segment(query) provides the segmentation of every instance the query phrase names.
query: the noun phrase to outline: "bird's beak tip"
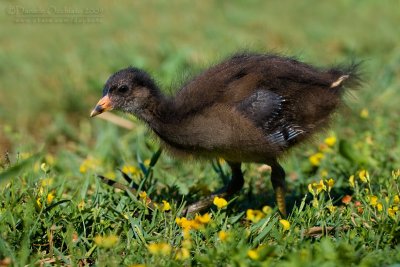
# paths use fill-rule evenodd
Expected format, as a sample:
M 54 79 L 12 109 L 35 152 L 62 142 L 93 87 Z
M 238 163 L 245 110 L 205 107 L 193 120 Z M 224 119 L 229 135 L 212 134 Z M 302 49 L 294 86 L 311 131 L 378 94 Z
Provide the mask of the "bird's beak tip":
M 90 114 L 90 117 L 94 117 L 106 111 L 111 110 L 113 109 L 111 105 L 110 99 L 107 95 L 100 99 L 96 106 L 92 111 Z
M 94 108 L 94 110 L 92 110 L 91 114 L 90 112 L 90 117 L 94 117 L 98 115 L 99 114 L 101 113 L 97 112 Z

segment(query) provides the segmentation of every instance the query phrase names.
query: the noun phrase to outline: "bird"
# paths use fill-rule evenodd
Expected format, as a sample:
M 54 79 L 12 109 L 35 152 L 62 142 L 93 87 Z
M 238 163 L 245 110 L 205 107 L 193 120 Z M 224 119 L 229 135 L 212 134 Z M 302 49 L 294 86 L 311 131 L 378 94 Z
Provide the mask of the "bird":
M 187 206 L 184 212 L 193 213 L 209 208 L 216 196 L 230 198 L 241 190 L 245 182 L 241 166 L 243 162 L 266 164 L 271 167 L 271 180 L 275 195 L 275 202 L 281 215 L 287 217 L 285 198 L 286 191 L 285 172 L 280 162 L 292 147 L 307 141 L 316 133 L 324 130 L 329 126 L 332 116 L 344 103 L 344 93 L 360 84 L 359 64 L 353 62 L 347 65 L 323 68 L 304 63 L 295 58 L 277 54 L 269 54 L 246 52 L 240 52 L 232 55 L 196 75 L 184 83 L 174 95 L 165 95 L 160 89 L 157 82 L 144 70 L 132 66 L 121 70 L 111 75 L 104 85 L 102 96 L 89 116 L 93 117 L 106 111 L 117 110 L 134 115 L 149 127 L 159 139 L 162 147 L 170 154 L 183 158 L 188 157 L 196 159 L 224 159 L 230 167 L 232 173 L 230 182 L 225 187 L 213 194 Z

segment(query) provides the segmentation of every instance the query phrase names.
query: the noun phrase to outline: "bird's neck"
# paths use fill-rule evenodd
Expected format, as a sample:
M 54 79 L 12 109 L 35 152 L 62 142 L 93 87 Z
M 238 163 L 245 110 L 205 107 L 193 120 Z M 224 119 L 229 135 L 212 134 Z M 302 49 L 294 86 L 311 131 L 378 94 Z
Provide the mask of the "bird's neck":
M 146 102 L 146 107 L 141 108 L 139 112 L 136 113 L 136 116 L 146 123 L 153 131 L 157 136 L 167 143 L 176 142 L 174 137 L 177 131 L 179 132 L 181 121 L 179 117 L 179 112 L 176 111 L 175 102 L 173 97 L 166 96 L 157 90 L 153 92 Z

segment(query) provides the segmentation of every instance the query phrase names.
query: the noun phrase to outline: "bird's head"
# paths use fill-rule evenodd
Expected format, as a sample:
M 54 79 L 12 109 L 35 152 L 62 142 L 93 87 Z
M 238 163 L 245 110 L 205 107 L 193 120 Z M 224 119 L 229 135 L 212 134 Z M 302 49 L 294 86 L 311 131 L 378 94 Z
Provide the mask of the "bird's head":
M 107 81 L 103 90 L 103 95 L 89 116 L 93 117 L 109 110 L 118 110 L 139 115 L 141 111 L 148 105 L 149 99 L 153 96 L 158 94 L 158 89 L 152 78 L 145 71 L 131 67 L 121 70 L 112 75 Z

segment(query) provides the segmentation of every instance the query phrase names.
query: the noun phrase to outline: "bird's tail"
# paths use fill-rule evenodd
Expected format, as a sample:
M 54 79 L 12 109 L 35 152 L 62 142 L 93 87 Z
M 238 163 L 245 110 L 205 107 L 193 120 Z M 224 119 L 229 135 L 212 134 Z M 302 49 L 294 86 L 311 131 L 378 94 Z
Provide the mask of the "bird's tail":
M 363 62 L 352 62 L 351 64 L 345 65 L 335 67 L 329 70 L 333 77 L 335 77 L 332 83 L 331 82 L 330 88 L 348 88 L 355 89 L 359 86 L 361 85 L 362 81 L 361 76 L 362 78 L 361 69 L 361 63 Z

